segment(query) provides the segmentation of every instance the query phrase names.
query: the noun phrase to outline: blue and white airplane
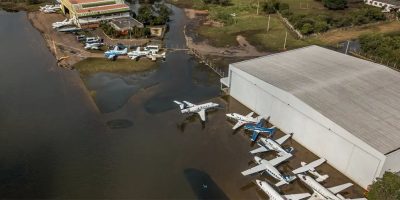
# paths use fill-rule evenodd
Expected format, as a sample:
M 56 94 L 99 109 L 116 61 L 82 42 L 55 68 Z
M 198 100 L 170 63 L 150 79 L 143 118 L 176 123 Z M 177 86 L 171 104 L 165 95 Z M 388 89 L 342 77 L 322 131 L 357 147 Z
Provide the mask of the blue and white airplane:
M 128 50 L 128 48 L 122 49 L 124 50 L 119 50 L 118 46 L 114 46 L 116 47 L 112 50 L 106 51 L 104 54 L 107 59 L 113 59 L 113 60 L 117 58 L 118 56 L 127 54 Z
M 251 137 L 251 141 L 253 141 L 253 142 L 257 140 L 258 136 L 260 133 L 267 134 L 267 136 L 272 136 L 276 130 L 276 127 L 272 127 L 268 128 L 264 127 L 265 121 L 266 120 L 259 120 L 261 121 L 256 124 L 246 124 L 244 125 L 244 129 L 254 132 L 253 133 Z

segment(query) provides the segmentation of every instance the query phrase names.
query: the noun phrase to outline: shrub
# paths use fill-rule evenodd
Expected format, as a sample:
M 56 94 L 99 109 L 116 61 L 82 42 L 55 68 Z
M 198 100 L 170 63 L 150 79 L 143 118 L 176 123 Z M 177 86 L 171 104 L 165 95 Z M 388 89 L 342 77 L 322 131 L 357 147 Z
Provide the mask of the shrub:
M 382 178 L 378 178 L 377 181 L 372 184 L 368 193 L 367 198 L 370 200 L 383 200 L 400 199 L 400 177 L 397 175 L 393 173 L 389 172 L 385 172 L 385 173 Z
M 340 10 L 345 9 L 347 5 L 347 1 L 345 0 L 322 0 L 323 3 L 325 7 L 326 7 L 333 10 Z

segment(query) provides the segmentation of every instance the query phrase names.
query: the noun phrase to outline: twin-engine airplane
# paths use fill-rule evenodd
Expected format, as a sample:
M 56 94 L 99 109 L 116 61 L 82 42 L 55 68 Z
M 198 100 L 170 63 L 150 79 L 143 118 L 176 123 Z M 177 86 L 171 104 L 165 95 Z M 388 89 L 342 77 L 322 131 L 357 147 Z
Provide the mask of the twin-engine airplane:
M 114 46 L 116 47 L 112 50 L 106 51 L 104 54 L 106 58 L 112 60 L 110 59 L 115 60 L 118 56 L 127 54 L 128 48 L 122 49 L 124 50 L 119 50 L 119 47 L 118 46 Z
M 187 101 L 180 102 L 175 100 L 173 102 L 179 105 L 181 110 L 181 113 L 197 113 L 200 117 L 203 122 L 207 121 L 206 120 L 206 110 L 215 108 L 219 107 L 219 104 L 211 102 L 197 105 L 191 103 Z
M 288 139 L 293 135 L 291 134 L 287 134 L 276 140 L 274 140 L 270 138 L 266 138 L 262 137 L 257 143 L 260 147 L 249 152 L 252 154 L 255 154 L 269 151 L 273 150 L 273 151 L 277 152 L 279 156 L 282 156 L 286 154 L 290 154 L 293 150 L 293 148 L 291 147 L 284 149 L 281 145 Z

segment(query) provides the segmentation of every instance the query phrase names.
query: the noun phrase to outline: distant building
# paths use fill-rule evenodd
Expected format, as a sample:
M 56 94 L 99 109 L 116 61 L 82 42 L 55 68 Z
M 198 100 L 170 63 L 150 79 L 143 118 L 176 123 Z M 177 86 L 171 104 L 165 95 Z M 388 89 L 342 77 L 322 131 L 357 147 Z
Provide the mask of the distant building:
M 133 27 L 144 28 L 144 26 L 142 23 L 135 19 L 131 17 L 125 17 L 127 18 L 122 18 L 114 19 L 110 21 L 110 25 L 117 31 L 124 35 L 128 34 L 128 31 L 132 29 Z
M 165 25 L 161 25 L 159 26 L 149 26 L 147 27 L 151 30 L 150 31 L 151 36 L 156 37 L 160 37 L 161 39 L 164 35 L 166 28 L 166 26 Z
M 382 11 L 384 12 L 399 11 L 400 5 L 400 1 L 394 0 L 364 0 L 365 4 L 381 8 L 383 9 Z
M 258 114 L 265 117 L 270 116 L 269 121 L 286 133 L 294 133 L 293 138 L 298 142 L 317 155 L 326 159 L 328 163 L 357 183 L 365 188 L 386 171 L 396 172 L 400 171 L 400 73 L 385 66 L 316 46 L 302 48 L 235 63 L 229 65 L 229 77 L 221 79 L 221 83 L 228 87 L 231 96 Z
M 75 24 L 82 28 L 98 27 L 100 21 L 105 20 L 109 20 L 119 18 L 131 17 L 129 13 L 130 9 L 129 6 L 124 3 L 124 0 L 61 0 L 62 7 L 61 5 L 62 12 L 70 17 L 75 19 Z

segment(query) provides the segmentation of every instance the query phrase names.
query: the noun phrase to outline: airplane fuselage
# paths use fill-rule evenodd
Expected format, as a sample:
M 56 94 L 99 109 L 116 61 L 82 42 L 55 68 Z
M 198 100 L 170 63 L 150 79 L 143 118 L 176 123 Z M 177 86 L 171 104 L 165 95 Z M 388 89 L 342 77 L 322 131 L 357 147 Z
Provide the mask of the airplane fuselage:
M 194 106 L 187 108 L 181 110 L 182 113 L 195 113 L 199 112 L 204 109 L 205 110 L 213 108 L 220 106 L 219 105 L 215 103 L 210 102 L 208 103 L 202 104 Z
M 254 158 L 256 163 L 266 166 L 266 167 L 265 171 L 271 176 L 277 180 L 280 181 L 282 181 L 288 184 L 288 183 L 281 173 L 272 165 L 266 160 L 259 158 L 261 157 L 255 156 Z
M 288 153 L 280 146 L 282 145 L 280 145 L 273 140 L 269 138 L 261 138 L 261 140 L 260 140 L 263 144 L 264 145 L 269 149 L 270 149 L 279 153 L 280 154 L 284 154 Z
M 268 195 L 270 200 L 285 200 L 285 198 L 284 198 L 276 191 L 267 183 L 263 181 L 257 180 L 256 179 L 256 183 L 260 188 L 262 190 Z
M 242 121 L 248 123 L 258 123 L 258 122 L 257 118 L 249 117 L 244 116 L 236 113 L 231 113 L 233 114 L 227 114 L 228 117 L 237 121 Z
M 326 188 L 320 184 L 311 177 L 306 175 L 298 174 L 299 179 L 307 185 L 313 190 L 315 194 L 323 198 L 330 200 L 340 200 L 340 198 L 336 196 Z
M 272 134 L 272 132 L 270 128 L 261 127 L 257 127 L 257 126 L 252 124 L 248 124 L 243 127 L 248 130 L 253 131 L 260 133 L 267 133 Z

